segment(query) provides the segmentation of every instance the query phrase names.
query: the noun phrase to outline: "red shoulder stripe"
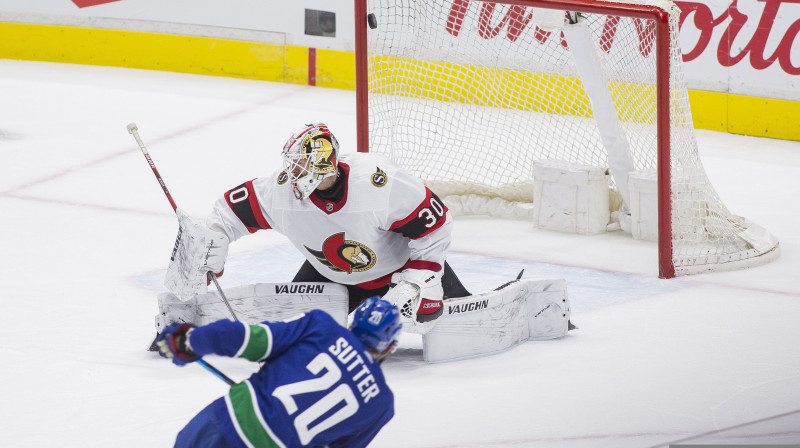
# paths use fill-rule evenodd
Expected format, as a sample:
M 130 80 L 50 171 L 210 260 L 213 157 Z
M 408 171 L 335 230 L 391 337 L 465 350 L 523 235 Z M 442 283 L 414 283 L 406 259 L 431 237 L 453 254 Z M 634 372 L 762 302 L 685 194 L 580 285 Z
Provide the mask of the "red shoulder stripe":
M 262 229 L 269 229 L 271 228 L 261 211 L 253 186 L 253 180 L 244 183 L 226 192 L 224 196 L 228 205 L 234 213 L 246 227 L 251 234 Z

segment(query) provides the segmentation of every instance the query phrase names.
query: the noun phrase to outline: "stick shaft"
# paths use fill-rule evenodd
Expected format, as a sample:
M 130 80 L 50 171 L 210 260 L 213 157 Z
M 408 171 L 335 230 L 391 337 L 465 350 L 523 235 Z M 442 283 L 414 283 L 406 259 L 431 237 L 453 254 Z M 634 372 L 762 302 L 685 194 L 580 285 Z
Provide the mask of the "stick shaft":
M 234 321 L 239 321 L 239 320 L 223 291 L 217 280 L 216 275 L 212 272 L 208 270 L 207 276 L 214 284 L 218 292 L 222 298 L 224 302 L 232 316 Z
M 197 362 L 207 370 L 225 382 L 229 385 L 233 385 L 236 384 L 232 379 L 227 376 L 215 367 L 208 363 L 203 359 L 199 359 Z
M 133 135 L 139 147 L 147 161 L 152 171 L 157 179 L 172 207 L 173 211 L 177 211 L 177 206 L 170 193 L 163 179 L 157 169 L 147 149 L 139 135 L 138 128 L 134 123 L 132 123 L 127 126 L 129 132 Z

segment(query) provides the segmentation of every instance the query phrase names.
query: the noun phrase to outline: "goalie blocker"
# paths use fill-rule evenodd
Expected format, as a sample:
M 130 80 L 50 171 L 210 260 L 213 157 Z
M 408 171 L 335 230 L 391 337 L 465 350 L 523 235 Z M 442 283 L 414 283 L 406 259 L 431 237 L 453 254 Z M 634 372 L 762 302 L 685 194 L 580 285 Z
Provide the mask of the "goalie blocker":
M 462 298 L 445 300 L 443 314 L 423 337 L 423 359 L 428 362 L 442 362 L 488 355 L 504 351 L 526 341 L 554 339 L 565 336 L 572 327 L 570 323 L 570 309 L 565 279 L 517 279 L 489 292 Z M 244 322 L 257 322 L 289 319 L 312 309 L 320 309 L 328 313 L 341 325 L 346 326 L 348 322 L 348 296 L 345 286 L 331 283 L 263 283 L 230 288 L 228 294 L 229 303 Z M 159 333 L 170 323 L 180 322 L 202 325 L 229 317 L 229 311 L 220 298 L 214 293 L 199 294 L 184 302 L 172 293 L 163 293 L 158 296 L 159 313 L 156 317 L 156 328 Z

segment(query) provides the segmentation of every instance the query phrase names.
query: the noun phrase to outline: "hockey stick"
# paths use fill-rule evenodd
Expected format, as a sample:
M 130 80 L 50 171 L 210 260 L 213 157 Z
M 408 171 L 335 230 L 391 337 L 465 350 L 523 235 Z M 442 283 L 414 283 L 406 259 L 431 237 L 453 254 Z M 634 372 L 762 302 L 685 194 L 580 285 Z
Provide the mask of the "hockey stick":
M 167 187 L 150 156 L 148 151 L 138 133 L 138 126 L 134 123 L 130 123 L 127 126 L 128 133 L 132 134 L 146 159 L 163 190 L 173 209 L 177 214 L 177 206 L 172 197 Z M 231 386 L 236 383 L 228 377 L 215 367 L 200 358 L 197 362 L 210 372 Z M 213 272 L 209 271 L 207 275 L 214 283 L 219 293 L 229 310 L 234 319 L 238 321 L 237 317 L 217 281 Z
M 150 166 L 155 176 L 162 188 L 174 211 L 177 211 L 177 206 L 167 188 L 163 180 L 150 156 L 148 151 L 138 133 L 138 126 L 134 123 L 127 124 L 128 133 L 132 134 Z
M 128 133 L 132 134 L 145 157 L 161 187 L 175 212 L 177 213 L 177 206 L 170 193 L 167 187 L 150 156 L 148 151 L 138 132 L 138 126 L 134 123 L 130 123 L 127 126 Z M 207 274 L 207 278 L 213 283 L 235 321 L 240 321 L 232 308 L 227 298 L 217 280 L 213 272 L 209 271 Z
M 205 368 L 210 372 L 225 382 L 229 385 L 233 385 L 236 384 L 232 379 L 227 376 L 215 367 L 211 365 L 201 358 L 196 362 Z

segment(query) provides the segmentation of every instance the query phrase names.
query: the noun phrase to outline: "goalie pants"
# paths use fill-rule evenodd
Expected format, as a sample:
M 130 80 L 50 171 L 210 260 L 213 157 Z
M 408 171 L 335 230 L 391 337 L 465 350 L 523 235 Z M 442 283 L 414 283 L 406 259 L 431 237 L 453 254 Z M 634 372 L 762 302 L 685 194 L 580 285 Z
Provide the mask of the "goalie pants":
M 442 280 L 444 299 L 464 297 L 471 295 L 462 284 L 455 273 L 445 260 Z M 349 305 L 349 312 L 354 311 L 364 300 L 375 295 L 382 296 L 391 288 L 388 283 L 381 287 L 372 289 L 364 288 L 353 285 L 343 285 L 348 289 Z M 321 274 L 307 261 L 305 261 L 291 282 L 326 282 L 335 283 Z

